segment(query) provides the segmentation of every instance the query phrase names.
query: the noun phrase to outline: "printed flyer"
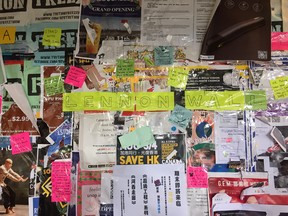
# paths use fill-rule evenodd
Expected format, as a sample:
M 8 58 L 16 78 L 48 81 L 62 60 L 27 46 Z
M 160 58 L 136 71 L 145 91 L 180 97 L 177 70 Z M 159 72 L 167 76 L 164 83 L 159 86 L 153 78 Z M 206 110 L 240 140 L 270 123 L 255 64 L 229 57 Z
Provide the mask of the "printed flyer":
M 154 216 L 180 215 L 186 216 L 187 210 L 186 189 L 186 185 L 184 168 L 184 164 L 165 164 L 159 165 L 148 165 L 126 166 L 116 165 L 118 166 L 113 167 L 114 194 L 113 198 L 114 200 L 114 216 L 134 216 L 136 211 L 139 216 L 149 215 Z
M 125 42 L 130 42 L 135 41 L 140 39 L 140 29 L 141 1 L 127 1 L 129 0 L 121 1 L 123 0 L 111 1 L 106 0 L 104 1 L 87 1 L 89 2 L 84 1 L 81 8 L 81 12 L 79 26 L 79 41 L 77 45 L 77 51 L 76 57 L 83 58 L 88 58 L 95 59 L 96 56 L 101 46 L 102 40 L 122 40 Z
M 156 142 L 150 145 L 146 146 L 142 148 L 138 148 L 135 146 L 131 146 L 126 148 L 122 148 L 118 138 L 117 145 L 117 165 L 153 164 L 172 164 L 185 163 L 185 134 L 164 134 L 162 135 L 153 135 Z

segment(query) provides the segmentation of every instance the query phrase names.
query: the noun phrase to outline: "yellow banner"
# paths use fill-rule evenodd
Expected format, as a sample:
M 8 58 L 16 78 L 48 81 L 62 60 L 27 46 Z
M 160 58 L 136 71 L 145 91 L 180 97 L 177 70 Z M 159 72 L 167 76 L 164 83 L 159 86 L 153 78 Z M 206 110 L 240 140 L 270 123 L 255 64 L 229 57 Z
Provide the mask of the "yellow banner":
M 119 93 L 107 92 L 80 92 L 76 93 L 63 93 L 63 111 L 74 111 L 93 110 L 97 110 L 118 111 L 116 110 L 123 111 L 134 111 L 135 99 L 135 93 L 117 92 Z
M 225 91 L 221 92 L 217 91 L 185 91 L 185 107 L 188 109 L 193 109 L 214 110 L 222 111 L 227 110 L 244 110 L 245 106 L 245 98 L 244 91 Z
M 174 93 L 172 92 L 138 92 L 140 93 L 136 93 L 136 110 L 139 111 L 156 111 L 173 110 L 174 108 Z

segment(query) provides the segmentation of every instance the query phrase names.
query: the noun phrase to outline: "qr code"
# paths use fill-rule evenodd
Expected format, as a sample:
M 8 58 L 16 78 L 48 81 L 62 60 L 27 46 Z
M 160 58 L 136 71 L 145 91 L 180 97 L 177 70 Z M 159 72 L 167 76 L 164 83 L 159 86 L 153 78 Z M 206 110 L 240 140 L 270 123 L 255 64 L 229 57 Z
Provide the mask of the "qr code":
M 258 59 L 267 59 L 268 57 L 268 52 L 266 51 L 258 51 Z

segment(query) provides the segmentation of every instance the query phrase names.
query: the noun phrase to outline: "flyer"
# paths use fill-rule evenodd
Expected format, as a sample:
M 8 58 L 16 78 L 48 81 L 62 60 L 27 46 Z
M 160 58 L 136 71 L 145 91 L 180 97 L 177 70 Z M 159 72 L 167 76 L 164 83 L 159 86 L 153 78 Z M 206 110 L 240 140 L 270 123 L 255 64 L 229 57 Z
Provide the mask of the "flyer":
M 161 135 L 154 135 L 155 142 L 149 145 L 142 148 L 138 148 L 134 145 L 126 148 L 122 148 L 118 138 L 117 143 L 117 165 L 126 165 L 157 164 L 178 164 L 185 163 L 185 134 L 165 134 Z
M 113 166 L 116 160 L 116 131 L 114 127 L 114 114 L 109 112 L 102 112 L 104 113 L 86 114 L 80 116 L 79 146 L 80 158 L 80 166 L 82 170 L 89 170 L 94 171 L 106 169 Z
M 135 41 L 140 38 L 140 25 L 141 5 L 139 1 L 129 1 L 127 0 L 123 1 L 119 0 L 115 1 L 110 1 L 107 0 L 103 1 L 95 1 L 83 2 L 81 9 L 80 19 L 79 26 L 79 41 L 77 45 L 77 51 L 76 57 L 83 58 L 88 58 L 95 59 L 96 56 L 101 46 L 102 40 L 122 40 L 125 42 L 130 42 Z
M 187 215 L 186 179 L 184 169 L 184 164 L 164 164 L 160 165 L 149 165 L 127 166 L 118 165 L 113 168 L 114 194 L 113 198 L 114 200 L 114 215 L 117 216 L 123 215 L 124 216 L 134 216 L 136 211 L 139 216 L 149 215 L 154 216 L 159 215 L 163 216 L 168 215 L 179 215 L 183 216 Z
M 243 112 L 215 112 L 215 143 L 216 163 L 221 164 L 226 164 L 232 161 L 236 160 L 240 162 L 241 158 L 245 160 L 246 156 L 245 151 L 246 153 L 245 143 L 246 145 L 244 130 L 244 125 Z

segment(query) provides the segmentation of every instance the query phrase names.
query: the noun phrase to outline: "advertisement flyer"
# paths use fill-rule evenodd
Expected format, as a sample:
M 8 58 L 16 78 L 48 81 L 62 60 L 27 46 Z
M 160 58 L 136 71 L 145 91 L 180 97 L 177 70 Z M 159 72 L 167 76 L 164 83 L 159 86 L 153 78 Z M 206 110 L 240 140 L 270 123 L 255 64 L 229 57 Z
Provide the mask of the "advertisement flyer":
M 136 211 L 139 216 L 149 215 L 150 216 L 160 216 L 177 215 L 186 216 L 187 214 L 186 185 L 184 168 L 184 164 L 164 164 L 160 165 L 150 165 L 124 166 L 118 165 L 113 168 L 114 192 L 114 216 L 134 216 Z
M 118 138 L 117 145 L 117 165 L 153 164 L 178 164 L 185 163 L 185 134 L 164 134 L 162 135 L 153 135 L 156 142 L 150 145 L 146 146 L 142 148 L 138 148 L 134 145 L 126 148 L 122 148 Z
M 80 116 L 79 146 L 80 158 L 80 166 L 82 170 L 89 170 L 94 171 L 106 169 L 113 166 L 115 164 L 116 150 L 116 132 L 114 126 L 114 115 L 109 112 L 103 112 L 105 113 L 85 114 Z
M 81 8 L 81 12 L 79 26 L 79 30 L 78 37 L 79 41 L 77 45 L 77 51 L 76 57 L 85 58 L 89 58 L 94 59 L 96 56 L 101 46 L 102 40 L 122 40 L 125 42 L 130 42 L 135 41 L 140 39 L 140 29 L 141 1 L 136 1 L 120 0 L 112 1 L 106 0 L 104 1 L 84 1 Z

